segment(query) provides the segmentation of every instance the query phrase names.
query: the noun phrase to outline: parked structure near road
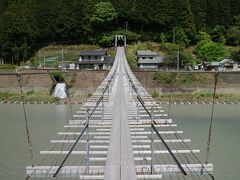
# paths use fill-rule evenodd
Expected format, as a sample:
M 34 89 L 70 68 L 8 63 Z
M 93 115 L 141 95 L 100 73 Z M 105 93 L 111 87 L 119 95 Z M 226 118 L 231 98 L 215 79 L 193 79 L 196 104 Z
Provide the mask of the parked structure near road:
M 204 69 L 210 71 L 218 70 L 221 71 L 235 71 L 240 70 L 240 65 L 236 62 L 230 59 L 225 59 L 219 62 L 214 61 L 212 62 L 203 62 Z
M 108 56 L 106 51 L 101 49 L 99 50 L 88 50 L 82 51 L 80 52 L 78 61 L 75 63 L 77 69 L 92 69 L 97 70 L 101 69 L 106 70 L 112 69 L 111 68 L 114 62 L 114 58 L 110 56 Z
M 137 53 L 137 57 L 138 65 L 140 69 L 159 69 L 159 68 L 163 62 L 163 57 L 159 56 L 156 52 L 149 50 L 138 50 Z

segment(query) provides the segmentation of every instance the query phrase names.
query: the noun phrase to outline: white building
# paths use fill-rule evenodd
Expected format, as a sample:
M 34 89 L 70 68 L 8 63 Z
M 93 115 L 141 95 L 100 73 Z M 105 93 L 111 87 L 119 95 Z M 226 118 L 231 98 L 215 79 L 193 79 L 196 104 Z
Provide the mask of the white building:
M 92 69 L 97 70 L 101 69 L 106 70 L 112 69 L 111 68 L 114 62 L 114 58 L 110 56 L 107 56 L 107 54 L 105 50 L 89 50 L 85 51 L 82 51 L 80 52 L 78 61 L 76 63 L 77 69 Z

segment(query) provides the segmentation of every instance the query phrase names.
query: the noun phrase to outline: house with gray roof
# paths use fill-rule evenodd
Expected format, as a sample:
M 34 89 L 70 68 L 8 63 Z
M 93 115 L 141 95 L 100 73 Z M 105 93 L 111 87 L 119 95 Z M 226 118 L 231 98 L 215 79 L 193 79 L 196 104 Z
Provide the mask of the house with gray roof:
M 92 69 L 97 70 L 101 69 L 106 70 L 112 69 L 111 68 L 114 62 L 114 58 L 110 56 L 108 56 L 106 50 L 105 50 L 99 49 L 101 50 L 85 50 L 80 52 L 79 54 L 79 58 L 77 62 L 76 63 L 77 69 Z
M 205 70 L 212 71 L 237 71 L 239 70 L 239 66 L 238 62 L 235 61 L 231 59 L 225 59 L 221 61 L 204 62 L 203 61 L 203 66 Z
M 160 69 L 158 68 L 162 65 L 163 61 L 163 57 L 159 56 L 156 52 L 149 50 L 138 50 L 136 54 L 137 56 L 138 65 L 140 69 Z

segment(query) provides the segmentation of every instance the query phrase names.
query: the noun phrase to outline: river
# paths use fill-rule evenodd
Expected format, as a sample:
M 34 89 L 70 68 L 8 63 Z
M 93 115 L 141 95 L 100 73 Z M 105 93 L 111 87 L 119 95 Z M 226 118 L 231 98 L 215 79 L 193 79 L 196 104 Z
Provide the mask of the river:
M 240 105 L 215 105 L 214 118 L 212 134 L 212 140 L 210 150 L 210 160 L 208 160 L 214 164 L 214 175 L 216 180 L 237 180 L 240 176 L 240 150 Z M 20 105 L 6 104 L 0 104 L 0 180 L 16 180 L 25 178 L 25 166 L 31 164 L 27 143 L 27 139 L 23 115 L 22 106 Z M 34 157 L 34 164 L 38 164 L 41 158 L 38 151 L 49 149 L 51 145 L 49 141 L 55 138 L 58 131 L 63 130 L 64 124 L 67 124 L 67 120 L 71 117 L 69 107 L 68 105 L 26 105 L 28 119 Z M 194 149 L 200 149 L 201 151 L 199 158 L 203 162 L 205 158 L 206 146 L 210 119 L 211 105 L 172 105 L 170 111 L 170 115 L 178 125 L 178 130 L 183 130 L 184 132 L 183 137 L 192 139 L 191 147 Z M 80 106 L 74 106 L 75 110 Z M 167 109 L 167 106 L 162 106 L 166 109 Z

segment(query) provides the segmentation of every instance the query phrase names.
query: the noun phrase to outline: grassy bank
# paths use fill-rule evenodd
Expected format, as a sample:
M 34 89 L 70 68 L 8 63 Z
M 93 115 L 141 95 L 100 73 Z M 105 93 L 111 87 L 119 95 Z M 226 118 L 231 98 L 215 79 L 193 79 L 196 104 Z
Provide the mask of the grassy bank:
M 29 64 L 36 67 L 40 64 L 43 64 L 45 58 L 53 57 L 57 58 L 55 62 L 46 63 L 46 65 L 50 66 L 54 66 L 61 65 L 62 63 L 62 52 L 63 54 L 64 62 L 70 63 L 68 62 L 74 62 L 78 60 L 79 56 L 79 52 L 83 50 L 92 50 L 99 49 L 101 48 L 97 45 L 92 45 L 83 44 L 79 45 L 50 45 L 42 48 L 28 61 L 28 65 Z
M 154 98 L 156 101 L 161 102 L 170 102 L 168 101 L 175 102 L 212 102 L 213 94 L 211 93 L 198 93 L 190 94 L 186 93 L 176 94 L 164 93 L 166 94 L 160 94 L 154 91 L 150 93 Z M 59 98 L 56 98 L 47 93 L 41 92 L 27 92 L 29 93 L 24 93 L 24 102 L 27 103 L 29 102 L 34 103 L 36 102 L 39 103 L 43 102 L 48 103 L 46 102 L 54 103 L 65 102 L 69 102 L 69 99 L 60 100 Z M 228 103 L 232 102 L 235 103 L 240 102 L 240 94 L 217 94 L 216 97 L 216 101 L 219 102 L 224 102 Z M 22 101 L 21 94 L 19 93 L 0 93 L 0 101 L 10 102 L 20 102 Z M 87 100 L 92 94 L 90 93 L 82 93 L 80 94 L 72 91 L 71 98 L 71 103 L 79 102 L 83 102 Z
M 214 75 L 212 74 L 196 74 L 192 73 L 186 74 L 179 73 L 163 72 L 156 72 L 153 78 L 156 83 L 160 86 L 165 87 L 203 87 L 210 86 L 214 84 Z M 220 82 L 219 83 L 220 85 Z
M 71 103 L 77 103 L 75 102 L 81 103 L 87 100 L 92 94 L 93 93 L 87 92 L 83 93 L 79 93 L 75 91 L 70 91 L 70 98 L 62 99 L 56 98 L 51 95 L 47 92 L 42 92 L 30 91 L 26 93 L 24 93 L 24 102 L 26 103 L 30 102 L 31 103 L 43 103 L 41 102 L 48 103 L 54 103 L 65 102 L 69 103 L 69 101 L 70 99 Z M 7 102 L 22 102 L 22 98 L 20 93 L 7 93 L 0 92 L 0 101 Z
M 49 102 L 53 103 L 54 102 L 58 102 L 60 101 L 59 98 L 56 98 L 50 95 L 49 93 L 45 92 L 27 91 L 29 92 L 24 93 L 24 100 L 26 103 L 29 102 L 35 102 L 39 103 L 44 102 Z M 4 92 L 6 93 L 0 92 L 0 101 L 17 101 L 21 102 L 22 100 L 21 94 L 19 93 L 12 93 Z
M 173 94 L 167 93 L 160 95 L 156 92 L 152 91 L 151 94 L 157 101 L 162 102 L 170 102 L 168 101 L 175 102 L 212 102 L 213 98 L 213 93 L 201 93 L 187 94 L 189 93 Z M 234 102 L 232 103 L 240 102 L 240 94 L 216 94 L 216 99 L 214 99 L 218 102 L 227 102 L 225 103 Z

